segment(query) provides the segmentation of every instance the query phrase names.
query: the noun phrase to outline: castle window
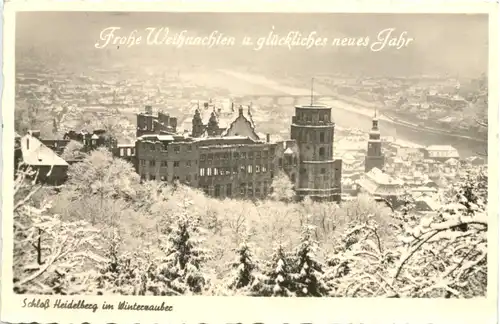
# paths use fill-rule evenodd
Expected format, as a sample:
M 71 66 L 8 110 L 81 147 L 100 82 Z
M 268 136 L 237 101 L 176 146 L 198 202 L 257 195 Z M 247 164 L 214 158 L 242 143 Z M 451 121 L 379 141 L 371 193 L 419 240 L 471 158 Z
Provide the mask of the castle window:
M 296 177 L 295 174 L 292 174 L 291 177 L 291 181 L 294 182 L 296 181 Z
M 192 145 L 188 145 L 187 147 L 187 151 L 190 152 L 192 151 Z
M 258 165 L 256 165 L 255 173 L 256 171 L 256 173 L 260 173 L 260 166 Z
M 234 166 L 233 169 L 233 174 L 237 174 L 238 173 L 238 169 L 237 166 Z
M 151 144 L 150 146 L 152 151 L 155 151 L 155 144 Z
M 211 176 L 212 174 L 212 169 L 211 168 L 207 168 L 207 176 Z
M 263 174 L 265 172 L 267 172 L 267 170 L 266 165 L 262 165 L 262 170 Z
M 241 183 L 240 186 L 240 195 L 243 196 L 245 195 L 246 184 L 245 183 Z
M 213 160 L 213 154 L 210 153 L 210 155 L 209 153 L 207 158 L 209 161 Z
M 203 153 L 200 157 L 200 161 L 205 161 L 206 155 L 204 154 Z
M 261 152 L 259 151 L 257 152 L 256 153 L 256 158 L 259 159 L 261 158 Z
M 214 168 L 213 171 L 214 176 L 215 176 L 219 174 L 218 172 L 218 168 Z
M 245 167 L 246 166 L 242 165 L 240 167 L 240 172 L 243 173 L 245 172 Z
M 229 154 L 228 153 L 224 153 L 224 158 L 223 156 L 224 160 L 227 160 L 229 158 Z
M 179 176 L 174 176 L 173 179 L 174 183 L 175 181 L 179 181 L 180 177 L 179 179 Z
M 120 156 L 124 156 L 124 152 L 125 152 L 124 148 L 121 148 L 120 151 Z
M 253 185 L 250 181 L 250 183 L 248 183 L 247 194 L 249 196 L 253 196 Z
M 324 116 L 321 112 L 319 115 L 319 121 L 322 122 L 324 121 Z
M 235 159 L 238 159 L 239 157 L 239 153 L 237 152 L 236 151 L 233 155 Z
M 215 155 L 215 160 L 219 160 L 220 159 L 220 155 L 221 154 L 217 153 Z
M 248 157 L 249 159 L 253 159 L 253 152 L 249 152 Z
M 200 176 L 204 176 L 205 174 L 205 168 L 200 168 L 199 171 Z
M 325 155 L 325 149 L 326 148 L 323 147 L 319 148 L 319 154 L 320 158 L 323 158 Z
M 267 182 L 264 182 L 263 191 L 263 195 L 266 196 L 268 192 Z
M 180 146 L 176 145 L 175 147 L 174 145 L 174 151 L 175 153 L 179 153 L 180 151 Z
M 258 186 L 255 190 L 255 194 L 256 196 L 260 196 L 260 189 Z
M 275 149 L 273 146 L 270 150 L 270 154 L 272 157 L 275 153 Z
M 325 139 L 325 135 L 324 132 L 320 132 L 319 136 L 320 142 L 320 143 L 324 143 Z
M 186 161 L 186 166 L 191 166 L 191 161 Z
M 250 175 L 252 172 L 252 165 L 248 165 L 247 167 L 247 171 Z
M 325 174 L 326 173 L 326 169 L 324 168 L 321 169 L 321 174 Z
M 242 152 L 241 154 L 241 158 L 244 159 L 246 158 L 246 152 Z
M 174 167 L 179 167 L 180 163 L 179 161 L 174 161 Z
M 215 197 L 219 197 L 221 193 L 221 190 L 220 185 L 216 184 L 218 185 L 215 185 L 214 195 Z
M 152 161 L 149 161 L 149 165 L 151 166 L 155 166 L 156 164 L 154 160 L 150 160 Z
M 207 185 L 205 185 L 204 187 L 203 185 L 203 190 L 206 195 L 210 194 L 209 193 L 209 189 Z
M 266 149 L 265 152 L 264 150 L 262 154 L 263 158 L 267 158 L 268 156 L 268 152 Z
M 130 156 L 132 155 L 132 151 L 131 148 L 127 148 L 127 155 Z
M 140 162 L 141 165 L 146 165 L 146 161 L 141 159 Z
M 167 161 L 161 161 L 161 167 L 167 167 Z
M 232 195 L 232 186 L 231 184 L 227 184 L 226 189 L 226 196 L 231 197 Z

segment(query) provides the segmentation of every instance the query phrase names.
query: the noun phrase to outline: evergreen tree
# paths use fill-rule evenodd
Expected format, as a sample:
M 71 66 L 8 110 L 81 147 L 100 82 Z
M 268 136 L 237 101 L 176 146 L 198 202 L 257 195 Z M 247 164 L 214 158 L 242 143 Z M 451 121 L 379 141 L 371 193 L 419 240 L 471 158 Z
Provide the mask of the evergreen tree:
M 203 273 L 203 266 L 210 258 L 210 252 L 202 247 L 203 238 L 201 237 L 204 232 L 199 223 L 199 219 L 187 216 L 187 210 L 185 210 L 178 215 L 176 222 L 168 229 L 165 239 L 167 244 L 161 249 L 167 256 L 159 261 L 159 267 L 156 269 L 157 279 L 165 283 L 167 291 L 157 291 L 158 294 L 171 294 L 200 293 L 207 282 L 207 278 Z
M 295 256 L 296 258 L 296 265 L 295 272 L 293 276 L 294 282 L 297 287 L 295 292 L 297 297 L 307 297 L 305 296 L 318 297 L 325 296 L 328 291 L 327 287 L 322 278 L 323 271 L 321 262 L 315 257 L 319 247 L 317 242 L 313 237 L 314 226 L 307 223 L 303 227 L 301 241 L 296 250 Z
M 261 284 L 259 278 L 260 277 L 258 264 L 255 260 L 249 243 L 244 242 L 236 249 L 237 259 L 230 265 L 233 271 L 230 275 L 228 286 L 229 289 L 239 291 L 244 294 L 256 294 Z
M 265 274 L 266 275 L 265 290 L 262 294 L 266 296 L 289 297 L 294 297 L 294 284 L 292 276 L 293 265 L 289 255 L 285 251 L 282 244 L 279 243 L 274 250 L 269 263 L 269 267 Z

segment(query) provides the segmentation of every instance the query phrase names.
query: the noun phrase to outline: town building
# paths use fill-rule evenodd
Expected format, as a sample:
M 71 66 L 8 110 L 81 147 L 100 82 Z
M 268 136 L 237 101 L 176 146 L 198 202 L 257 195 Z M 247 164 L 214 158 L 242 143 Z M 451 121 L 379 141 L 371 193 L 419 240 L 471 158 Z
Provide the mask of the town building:
M 382 145 L 377 116 L 375 111 L 375 115 L 372 122 L 372 128 L 369 134 L 368 146 L 366 155 L 365 160 L 365 172 L 368 172 L 374 168 L 377 168 L 381 170 L 384 168 L 384 156 L 382 152 Z
M 16 134 L 15 154 L 15 170 L 18 170 L 19 167 L 28 168 L 32 171 L 34 171 L 37 182 L 53 185 L 61 185 L 67 178 L 68 163 L 56 154 L 55 152 L 45 145 L 36 137 L 31 134 L 27 134 L 21 137 Z
M 430 159 L 441 162 L 445 162 L 451 158 L 456 159 L 460 159 L 460 156 L 457 149 L 449 145 L 431 145 L 427 147 L 426 147 L 424 151 L 424 158 L 426 159 Z
M 402 180 L 392 177 L 388 174 L 377 168 L 372 168 L 369 172 L 365 173 L 363 177 L 357 181 L 359 192 L 367 193 L 377 199 L 388 201 L 392 206 L 396 207 L 400 198 L 404 193 L 404 183 Z

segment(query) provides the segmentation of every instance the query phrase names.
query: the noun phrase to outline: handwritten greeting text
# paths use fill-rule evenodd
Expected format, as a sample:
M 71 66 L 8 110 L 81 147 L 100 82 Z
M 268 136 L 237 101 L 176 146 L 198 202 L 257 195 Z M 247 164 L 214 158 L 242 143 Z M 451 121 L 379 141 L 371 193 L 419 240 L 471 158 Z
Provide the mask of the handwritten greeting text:
M 123 47 L 128 48 L 139 45 L 158 46 L 172 46 L 178 48 L 190 46 L 197 46 L 209 48 L 239 46 L 247 47 L 256 51 L 260 51 L 266 48 L 286 47 L 290 50 L 297 48 L 309 49 L 328 46 L 343 47 L 365 47 L 374 52 L 392 48 L 397 50 L 408 47 L 414 40 L 406 31 L 397 32 L 395 28 L 387 28 L 378 32 L 373 39 L 369 36 L 347 37 L 336 37 L 332 38 L 321 35 L 315 31 L 305 33 L 298 31 L 290 31 L 284 34 L 278 33 L 273 25 L 267 34 L 258 37 L 244 36 L 240 38 L 215 30 L 205 35 L 193 34 L 186 30 L 175 32 L 167 27 L 148 27 L 141 31 L 135 30 L 124 32 L 121 27 L 107 27 L 100 32 L 99 39 L 95 44 L 96 49 L 101 49 L 112 46 L 119 48 Z

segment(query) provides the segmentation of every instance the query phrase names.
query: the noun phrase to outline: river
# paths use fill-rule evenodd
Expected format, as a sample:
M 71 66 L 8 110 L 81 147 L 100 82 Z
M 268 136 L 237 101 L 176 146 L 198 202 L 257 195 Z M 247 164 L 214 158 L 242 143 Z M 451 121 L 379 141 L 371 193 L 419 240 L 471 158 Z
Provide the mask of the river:
M 439 134 L 426 131 L 419 131 L 413 128 L 403 125 L 396 124 L 381 116 L 379 123 L 382 136 L 390 136 L 424 146 L 433 145 L 450 145 L 456 148 L 459 152 L 460 156 L 464 158 L 486 153 L 487 148 L 487 142 L 483 142 L 473 139 L 444 134 Z M 335 123 L 341 127 L 346 128 L 357 128 L 365 131 L 369 131 L 372 125 L 373 111 L 342 100 L 334 100 L 324 103 L 332 107 L 332 115 Z M 312 90 L 301 87 L 285 85 L 271 77 L 258 74 L 244 73 L 227 70 L 219 70 L 218 72 L 246 82 L 264 87 L 279 93 L 285 93 L 291 95 L 301 95 L 309 93 Z M 315 84 L 313 94 L 316 95 L 332 95 L 336 97 L 329 88 L 319 84 Z

